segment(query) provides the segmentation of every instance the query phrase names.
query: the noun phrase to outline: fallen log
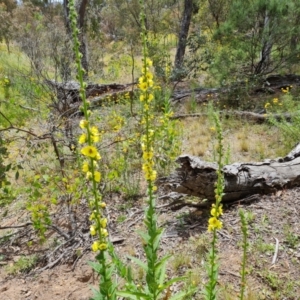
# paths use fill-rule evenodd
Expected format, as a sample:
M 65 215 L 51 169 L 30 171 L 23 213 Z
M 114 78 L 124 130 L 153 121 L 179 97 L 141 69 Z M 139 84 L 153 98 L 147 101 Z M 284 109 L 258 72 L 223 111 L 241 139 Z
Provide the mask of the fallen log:
M 274 120 L 279 122 L 283 120 L 290 122 L 292 121 L 293 116 L 297 114 L 297 111 L 292 114 L 288 113 L 276 114 L 258 113 L 256 113 L 248 111 L 220 111 L 220 115 L 223 117 L 228 118 L 234 116 L 239 117 L 239 118 L 259 124 L 270 122 L 270 118 L 274 119 Z M 208 116 L 208 113 L 194 113 L 192 114 L 178 114 L 171 117 L 171 119 L 177 119 L 194 118 L 206 116 Z
M 292 188 L 300 185 L 300 145 L 298 144 L 286 157 L 273 160 L 266 160 L 262 162 L 244 163 L 236 163 L 224 166 L 223 171 L 225 182 L 223 202 L 230 202 L 235 201 L 257 194 L 269 194 L 281 189 Z M 183 155 L 177 158 L 177 162 L 180 166 L 174 173 L 167 177 L 159 178 L 158 183 L 161 193 L 172 194 L 174 199 L 174 192 L 180 195 L 187 195 L 199 197 L 199 199 L 206 199 L 210 201 L 214 201 L 214 195 L 215 183 L 217 179 L 216 171 L 218 167 L 216 163 L 206 162 L 195 156 Z
M 205 102 L 211 99 L 217 98 L 221 94 L 225 94 L 229 92 L 237 91 L 238 94 L 240 90 L 247 90 L 248 95 L 265 94 L 274 94 L 281 91 L 281 89 L 285 89 L 292 86 L 300 86 L 300 75 L 290 74 L 284 75 L 274 74 L 276 75 L 271 75 L 257 82 L 255 82 L 253 86 L 249 85 L 249 82 L 240 82 L 229 85 L 224 87 L 214 88 L 196 88 L 192 90 L 182 90 L 174 91 L 172 95 L 171 100 L 175 103 L 183 101 L 184 99 L 192 96 L 196 99 L 198 103 Z
M 60 83 L 53 80 L 45 80 L 46 83 L 54 92 L 56 99 L 53 104 L 53 108 L 61 114 L 67 116 L 72 114 L 76 112 L 81 104 L 80 90 L 80 86 L 78 82 L 72 81 L 64 82 Z M 86 98 L 95 98 L 96 96 L 95 103 L 91 103 L 94 105 L 99 106 L 108 99 L 115 101 L 119 97 L 123 96 L 128 92 L 132 98 L 132 91 L 127 88 L 131 87 L 137 83 L 123 84 L 118 84 L 114 83 L 110 84 L 100 84 L 88 83 L 86 89 Z

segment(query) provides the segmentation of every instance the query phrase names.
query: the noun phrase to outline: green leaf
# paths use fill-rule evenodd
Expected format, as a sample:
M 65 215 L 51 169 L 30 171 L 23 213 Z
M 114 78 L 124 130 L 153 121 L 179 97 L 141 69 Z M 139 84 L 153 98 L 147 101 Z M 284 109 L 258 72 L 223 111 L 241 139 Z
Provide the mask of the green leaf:
M 93 296 L 92 300 L 103 300 L 104 298 L 102 294 L 97 290 L 95 288 L 91 287 L 91 289 L 93 293 L 94 297 Z
M 182 299 L 188 296 L 189 295 L 193 294 L 195 293 L 197 289 L 196 288 L 192 288 L 192 289 L 186 291 L 182 291 L 178 293 L 173 296 L 172 295 L 170 299 L 169 297 L 169 300 L 177 300 Z
M 156 273 L 159 274 L 160 272 L 159 283 L 161 285 L 162 285 L 165 277 L 165 273 L 166 265 L 168 261 L 168 259 L 173 255 L 167 255 L 161 259 L 160 260 L 155 266 Z
M 184 281 L 188 278 L 185 276 L 181 276 L 183 277 L 176 277 L 166 282 L 161 288 L 161 289 L 160 293 L 170 286 L 174 283 L 180 281 Z
M 141 231 L 137 231 L 138 235 L 142 238 L 145 243 L 148 244 L 149 240 L 150 240 L 150 236 L 145 232 Z
M 19 171 L 17 171 L 15 175 L 15 180 L 18 180 L 19 176 Z
M 148 267 L 145 263 L 138 259 L 134 257 L 130 256 L 127 257 L 133 261 L 138 265 L 146 272 L 148 271 Z
M 131 299 L 133 299 L 137 300 L 141 298 L 146 299 L 152 300 L 150 299 L 152 298 L 148 295 L 144 293 L 138 292 L 122 291 L 120 291 L 116 293 L 118 294 L 116 295 Z
M 101 273 L 102 267 L 98 262 L 88 262 L 89 265 L 99 274 Z
M 155 238 L 153 242 L 153 246 L 155 250 L 157 249 L 162 235 L 163 235 L 164 231 L 165 230 L 159 230 L 162 231 L 158 234 L 157 235 Z

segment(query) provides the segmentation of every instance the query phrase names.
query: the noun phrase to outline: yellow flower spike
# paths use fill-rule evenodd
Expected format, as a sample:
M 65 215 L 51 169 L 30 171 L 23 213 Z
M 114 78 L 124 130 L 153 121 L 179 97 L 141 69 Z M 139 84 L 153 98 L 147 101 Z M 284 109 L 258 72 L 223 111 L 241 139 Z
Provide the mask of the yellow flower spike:
M 97 147 L 91 146 L 86 146 L 81 149 L 81 153 L 85 156 L 93 158 L 96 158 L 98 153 L 97 149 L 95 148 Z
M 84 144 L 86 142 L 87 138 L 86 134 L 82 134 L 79 138 L 79 144 Z
M 107 219 L 105 218 L 101 218 L 100 220 L 100 224 L 102 228 L 106 228 L 107 224 Z
M 96 229 L 94 225 L 91 225 L 90 228 L 90 233 L 92 236 L 96 235 Z
M 79 124 L 80 128 L 84 129 L 87 128 L 88 125 L 88 121 L 86 120 L 81 120 Z
M 88 162 L 84 162 L 82 166 L 82 170 L 85 174 L 86 173 L 89 171 L 89 163 Z
M 101 173 L 99 171 L 95 171 L 94 174 L 94 179 L 96 182 L 100 182 L 101 180 Z

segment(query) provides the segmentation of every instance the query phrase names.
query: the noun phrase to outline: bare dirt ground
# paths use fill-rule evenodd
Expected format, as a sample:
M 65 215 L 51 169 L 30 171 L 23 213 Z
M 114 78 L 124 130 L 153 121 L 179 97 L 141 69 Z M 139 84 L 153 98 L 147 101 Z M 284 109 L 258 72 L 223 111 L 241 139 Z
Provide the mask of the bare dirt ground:
M 236 299 L 240 284 L 241 242 L 242 238 L 238 210 L 243 207 L 249 221 L 249 238 L 247 287 L 248 299 L 300 299 L 300 222 L 299 218 L 300 196 L 300 187 L 291 190 L 279 191 L 274 195 L 261 196 L 259 201 L 247 205 L 237 204 L 225 208 L 223 218 L 224 228 L 218 233 L 219 241 L 220 269 L 219 274 L 220 299 Z M 0 253 L 1 257 L 0 276 L 0 286 L 1 300 L 41 299 L 45 300 L 64 299 L 89 299 L 92 295 L 91 286 L 97 287 L 97 279 L 87 262 L 93 260 L 94 254 L 89 250 L 91 241 L 88 231 L 88 212 L 83 202 L 76 212 L 77 233 L 70 242 L 60 234 L 52 232 L 43 246 L 39 245 L 30 226 L 6 229 L 2 228 L 25 224 L 28 220 L 27 212 L 17 212 L 12 204 L 9 211 L 1 209 L 1 228 Z M 165 230 L 161 245 L 162 253 L 172 252 L 173 256 L 170 260 L 167 273 L 171 276 L 176 275 L 189 274 L 188 284 L 192 282 L 201 288 L 206 279 L 204 266 L 206 254 L 209 248 L 210 235 L 207 231 L 208 210 L 197 210 L 193 208 L 184 207 L 179 210 L 172 210 L 172 207 L 163 207 L 165 203 L 158 202 L 159 222 Z M 143 210 L 142 200 L 132 202 L 124 201 L 119 195 L 115 195 L 107 202 L 111 236 L 114 241 L 117 252 L 126 260 L 126 254 L 142 257 L 142 249 L 136 230 L 142 228 Z M 9 274 L 21 255 L 30 255 L 34 253 L 38 258 L 36 264 L 24 272 L 15 271 L 14 274 Z M 60 211 L 56 221 L 62 231 L 68 229 L 67 211 Z M 141 281 L 143 275 L 139 267 L 134 267 L 137 281 Z M 184 286 L 179 284 L 173 287 L 173 293 Z M 202 299 L 199 292 L 192 299 Z M 276 241 L 278 245 L 278 252 L 276 254 Z M 276 263 L 272 263 L 275 254 Z

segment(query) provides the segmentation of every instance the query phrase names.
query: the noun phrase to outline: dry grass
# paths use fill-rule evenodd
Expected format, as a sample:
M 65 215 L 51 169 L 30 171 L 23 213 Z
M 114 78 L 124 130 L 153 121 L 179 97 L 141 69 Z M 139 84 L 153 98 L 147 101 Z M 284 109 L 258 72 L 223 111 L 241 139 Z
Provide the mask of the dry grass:
M 275 158 L 286 155 L 291 149 L 286 146 L 284 142 L 284 136 L 276 127 L 265 124 L 261 125 L 255 124 L 250 124 L 242 120 L 236 119 L 232 120 L 223 120 L 224 142 L 225 149 L 229 148 L 230 155 L 229 162 L 235 162 L 240 161 L 244 162 L 255 161 L 259 161 L 268 158 Z M 215 161 L 215 157 L 216 149 L 215 150 L 216 141 L 215 132 L 212 124 L 207 117 L 200 117 L 198 118 L 187 118 L 182 120 L 184 131 L 184 141 L 183 152 L 189 154 L 199 156 L 204 160 Z

